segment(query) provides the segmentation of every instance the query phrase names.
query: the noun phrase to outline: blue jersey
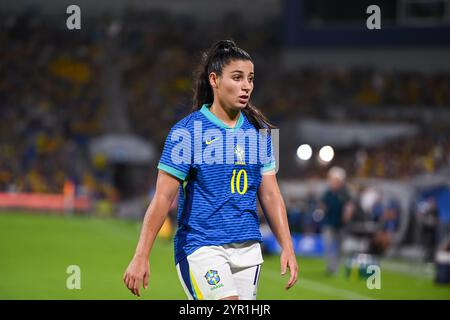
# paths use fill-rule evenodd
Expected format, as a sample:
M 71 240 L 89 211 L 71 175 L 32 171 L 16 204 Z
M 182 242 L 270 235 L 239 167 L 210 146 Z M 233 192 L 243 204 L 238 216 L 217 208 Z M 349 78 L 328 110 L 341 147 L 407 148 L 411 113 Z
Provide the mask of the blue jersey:
M 180 186 L 177 221 L 178 227 L 175 237 L 175 262 L 177 263 L 202 246 L 220 245 L 251 240 L 261 241 L 256 200 L 257 192 L 264 173 L 275 169 L 275 165 L 270 134 L 262 134 L 250 123 L 242 111 L 234 128 L 229 128 L 209 110 L 210 105 L 203 105 L 201 109 L 190 114 L 172 127 L 166 140 L 158 168 L 184 181 Z

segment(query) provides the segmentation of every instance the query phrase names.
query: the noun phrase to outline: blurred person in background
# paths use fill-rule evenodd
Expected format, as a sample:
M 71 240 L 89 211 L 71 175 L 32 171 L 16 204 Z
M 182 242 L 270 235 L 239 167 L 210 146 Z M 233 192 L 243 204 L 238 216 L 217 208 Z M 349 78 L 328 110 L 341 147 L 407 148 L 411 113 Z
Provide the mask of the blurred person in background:
M 417 213 L 417 218 L 419 223 L 420 233 L 421 242 L 425 249 L 425 262 L 433 262 L 437 245 L 438 243 L 437 238 L 438 234 L 437 234 L 439 219 L 439 213 L 435 198 L 431 197 L 426 199 L 418 204 Z
M 324 213 L 324 217 L 322 223 L 322 234 L 323 238 L 326 263 L 326 274 L 331 275 L 335 274 L 339 269 L 339 264 L 341 253 L 341 244 L 344 231 L 344 227 L 350 220 L 354 212 L 354 208 L 349 191 L 346 185 L 346 172 L 343 168 L 334 166 L 328 172 L 327 180 L 328 186 L 321 198 L 320 205 Z
M 302 211 L 298 200 L 294 198 L 289 198 L 286 202 L 286 206 L 287 214 L 290 230 L 292 234 L 297 234 L 301 233 L 303 227 L 302 220 Z
M 369 251 L 370 253 L 378 255 L 384 254 L 391 245 L 393 240 L 394 235 L 397 231 L 399 226 L 400 214 L 400 207 L 398 203 L 395 199 L 390 199 L 387 205 L 383 207 L 382 213 L 377 221 L 377 229 L 374 234 L 370 242 Z

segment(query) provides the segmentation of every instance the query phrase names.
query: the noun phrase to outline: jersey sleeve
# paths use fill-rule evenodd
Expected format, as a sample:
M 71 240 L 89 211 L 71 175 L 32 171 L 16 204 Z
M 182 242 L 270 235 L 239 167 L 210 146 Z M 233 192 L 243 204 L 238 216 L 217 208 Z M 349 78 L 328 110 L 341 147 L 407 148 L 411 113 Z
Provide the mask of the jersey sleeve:
M 189 172 L 193 158 L 192 153 L 191 136 L 189 131 L 186 127 L 175 125 L 170 131 L 166 139 L 162 153 L 157 167 L 175 177 L 183 181 L 185 180 Z
M 263 148 L 260 154 L 262 154 L 261 161 L 261 174 L 272 174 L 276 173 L 276 165 L 272 141 L 272 134 L 268 132 L 266 133 L 262 133 L 261 136 L 262 142 L 260 146 L 261 147 Z

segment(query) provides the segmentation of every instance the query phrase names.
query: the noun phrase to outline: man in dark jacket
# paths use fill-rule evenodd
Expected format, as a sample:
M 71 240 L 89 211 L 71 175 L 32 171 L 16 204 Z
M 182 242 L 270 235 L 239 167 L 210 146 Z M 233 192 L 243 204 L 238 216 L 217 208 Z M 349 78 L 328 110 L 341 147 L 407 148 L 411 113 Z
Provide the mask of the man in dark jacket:
M 325 256 L 327 265 L 326 272 L 329 274 L 333 274 L 337 272 L 339 268 L 339 263 L 341 252 L 341 244 L 343 233 L 343 227 L 350 219 L 353 213 L 353 208 L 350 194 L 345 184 L 346 174 L 345 170 L 339 167 L 332 167 L 328 173 L 328 187 L 321 198 L 321 206 L 324 212 L 324 216 L 322 225 L 322 234 L 324 242 Z

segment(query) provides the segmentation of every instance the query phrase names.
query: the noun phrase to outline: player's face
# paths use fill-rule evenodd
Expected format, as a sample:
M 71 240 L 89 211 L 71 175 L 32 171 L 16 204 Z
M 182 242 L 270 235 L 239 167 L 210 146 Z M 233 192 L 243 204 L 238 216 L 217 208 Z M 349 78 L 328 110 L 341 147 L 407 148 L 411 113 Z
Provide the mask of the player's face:
M 217 80 L 215 93 L 222 106 L 234 109 L 242 109 L 246 107 L 249 101 L 254 85 L 253 81 L 254 77 L 254 66 L 252 62 L 247 60 L 233 60 L 228 65 L 223 68 L 221 76 Z
M 343 181 L 337 178 L 333 177 L 329 177 L 328 180 L 329 185 L 332 190 L 339 190 L 343 185 Z

